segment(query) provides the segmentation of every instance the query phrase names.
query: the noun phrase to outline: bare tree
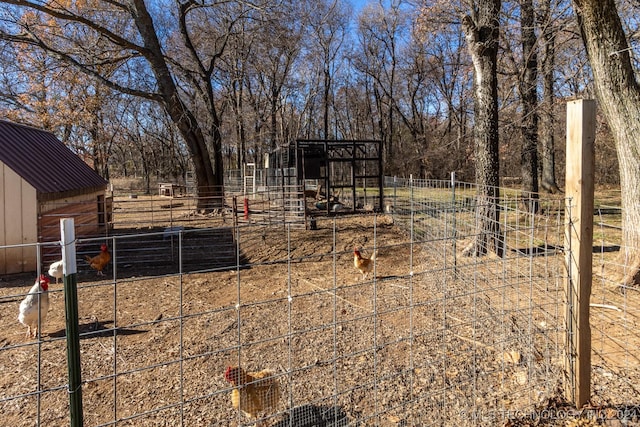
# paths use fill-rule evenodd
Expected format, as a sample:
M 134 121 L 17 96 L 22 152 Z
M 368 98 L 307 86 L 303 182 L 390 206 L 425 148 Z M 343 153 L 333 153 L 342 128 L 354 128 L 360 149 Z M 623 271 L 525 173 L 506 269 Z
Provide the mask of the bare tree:
M 555 122 L 555 96 L 554 79 L 555 57 L 555 39 L 557 31 L 552 15 L 552 0 L 542 0 L 540 9 L 539 26 L 542 30 L 540 39 L 542 54 L 541 64 L 543 93 L 540 114 L 539 141 L 540 139 L 542 164 L 541 183 L 542 188 L 551 193 L 556 193 L 560 191 L 557 184 L 555 170 L 555 140 L 554 136 Z
M 501 6 L 500 0 L 478 0 L 471 3 L 471 14 L 464 16 L 462 24 L 466 35 L 467 46 L 473 62 L 475 79 L 474 120 L 474 132 L 476 163 L 476 180 L 479 190 L 477 198 L 477 236 L 463 252 L 471 256 L 485 254 L 492 248 L 499 256 L 503 255 L 503 244 L 500 230 L 498 202 L 500 194 L 499 188 L 498 117 L 497 74 L 497 58 L 499 35 L 499 14 Z
M 407 166 L 417 163 L 417 168 L 420 178 L 427 178 L 430 172 L 427 170 L 429 141 L 427 130 L 429 121 L 426 111 L 430 110 L 426 106 L 433 100 L 428 93 L 428 83 L 432 66 L 421 45 L 417 43 L 410 46 L 400 55 L 399 84 L 396 93 L 397 101 L 393 103 L 399 117 L 410 138 L 400 138 L 396 145 L 396 150 Z
M 416 32 L 420 41 L 424 46 L 425 65 L 427 74 L 428 95 L 427 104 L 433 110 L 434 105 L 438 107 L 429 119 L 430 123 L 436 120 L 435 126 L 431 126 L 426 133 L 432 142 L 427 152 L 423 153 L 423 161 L 429 175 L 444 178 L 448 177 L 450 171 L 456 171 L 459 178 L 468 179 L 473 176 L 473 143 L 468 127 L 473 100 L 473 92 L 470 68 L 470 59 L 464 41 L 464 33 L 460 31 L 459 18 L 463 11 L 452 9 L 450 2 L 441 0 L 422 8 L 416 24 Z
M 361 47 L 361 55 L 354 63 L 358 70 L 366 74 L 371 83 L 370 90 L 374 100 L 373 115 L 377 122 L 374 127 L 380 136 L 385 148 L 385 161 L 391 171 L 402 169 L 402 165 L 394 169 L 395 139 L 397 134 L 396 123 L 396 114 L 397 110 L 395 93 L 398 82 L 398 67 L 401 36 L 407 22 L 407 16 L 402 10 L 403 0 L 393 0 L 388 8 L 383 6 L 382 2 L 364 9 L 359 19 L 359 27 L 358 31 Z
M 300 41 L 302 37 L 302 30 L 298 22 L 300 18 L 294 8 L 286 13 L 279 13 L 271 19 L 269 25 L 261 29 L 258 33 L 259 42 L 256 47 L 252 63 L 253 77 L 256 81 L 260 91 L 262 101 L 266 103 L 265 113 L 268 118 L 269 135 L 267 149 L 274 150 L 278 147 L 280 138 L 278 130 L 278 113 L 283 107 L 283 91 L 291 77 L 291 73 L 296 59 L 300 51 Z
M 255 7 L 227 3 L 186 1 L 177 3 L 174 10 L 161 15 L 162 8 L 153 8 L 154 16 L 143 0 L 135 0 L 125 3 L 106 1 L 95 1 L 92 8 L 55 3 L 45 3 L 27 0 L 2 0 L 3 3 L 49 18 L 46 23 L 57 22 L 57 26 L 45 25 L 36 20 L 28 22 L 23 17 L 30 14 L 7 13 L 5 17 L 12 20 L 12 25 L 4 25 L 0 31 L 0 39 L 23 46 L 41 50 L 81 71 L 98 79 L 104 84 L 123 93 L 154 101 L 163 106 L 180 132 L 189 150 L 197 182 L 200 209 L 219 205 L 223 182 L 221 121 L 213 81 L 219 58 L 223 53 L 236 25 L 248 15 L 255 13 Z M 106 76 L 100 69 L 105 64 L 117 65 L 117 72 Z M 172 20 L 170 24 L 164 23 L 162 32 L 158 30 L 156 21 Z M 176 29 L 177 33 L 169 31 L 168 38 L 164 31 Z
M 17 52 L 13 58 L 13 63 L 20 75 L 12 85 L 16 88 L 15 97 L 20 107 L 8 109 L 4 114 L 12 120 L 37 126 L 57 134 L 64 143 L 79 155 L 101 175 L 108 180 L 110 176 L 109 161 L 113 144 L 121 129 L 121 119 L 122 111 L 118 109 L 119 94 L 101 83 L 97 79 L 80 74 L 70 67 L 60 63 L 42 51 L 24 49 Z M 114 66 L 100 65 L 105 75 L 113 72 Z M 38 22 L 31 18 L 31 23 Z
M 640 278 L 640 204 L 640 142 L 637 136 L 640 134 L 640 88 L 630 57 L 630 48 L 614 0 L 573 0 L 574 9 L 577 15 L 580 30 L 593 72 L 597 98 L 607 120 L 615 139 L 620 168 L 622 202 L 623 250 L 621 255 L 630 266 L 630 270 L 623 280 L 624 284 L 637 283 Z
M 521 160 L 521 167 L 523 195 L 527 209 L 535 213 L 538 209 L 539 190 L 538 185 L 538 124 L 537 73 L 538 64 L 537 57 L 537 42 L 535 32 L 535 18 L 533 0 L 520 0 L 520 21 L 523 65 L 519 78 L 519 90 L 522 107 L 522 121 L 520 126 L 522 137 Z
M 249 115 L 246 109 L 246 89 L 248 77 L 249 58 L 253 53 L 254 35 L 245 29 L 244 24 L 239 30 L 238 36 L 230 41 L 229 54 L 225 56 L 223 74 L 226 79 L 227 95 L 232 112 L 233 130 L 235 135 L 236 157 L 236 168 L 241 169 L 246 161 L 245 159 L 247 151 L 248 137 Z M 231 154 L 233 150 L 227 150 L 229 155 L 227 163 L 227 167 L 231 167 L 232 163 Z
M 314 45 L 310 48 L 318 51 L 319 61 L 322 67 L 322 95 L 323 126 L 322 137 L 326 139 L 337 136 L 330 131 L 330 113 L 333 102 L 332 91 L 333 78 L 337 64 L 337 59 L 348 28 L 348 17 L 347 12 L 339 0 L 323 0 L 313 3 L 314 7 L 309 13 L 309 25 Z

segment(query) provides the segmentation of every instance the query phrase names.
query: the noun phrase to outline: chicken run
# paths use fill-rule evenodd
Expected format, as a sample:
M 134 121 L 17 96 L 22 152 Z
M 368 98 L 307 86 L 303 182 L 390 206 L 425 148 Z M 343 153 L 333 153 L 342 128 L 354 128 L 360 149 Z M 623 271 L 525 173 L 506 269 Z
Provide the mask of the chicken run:
M 546 292 L 531 295 L 537 308 L 518 288 L 520 273 L 490 257 L 484 265 L 470 260 L 453 268 L 451 241 L 438 239 L 424 243 L 412 240 L 409 231 L 384 214 L 319 219 L 316 230 L 247 226 L 235 231 L 243 268 L 224 267 L 211 271 L 204 265 L 180 276 L 166 266 L 140 265 L 114 255 L 102 276 L 79 258 L 78 284 L 84 425 L 134 426 L 309 426 L 502 425 L 510 412 L 531 410 L 544 402 L 555 402 L 561 381 L 561 335 L 557 305 L 561 297 L 552 288 L 557 272 L 548 268 L 533 273 L 548 286 Z M 1 278 L 0 334 L 0 409 L 4 426 L 69 425 L 63 283 L 50 283 L 48 293 L 50 306 L 40 341 L 24 337 L 24 329 L 16 319 L 21 298 L 9 296 L 27 292 L 35 277 L 25 274 Z M 278 396 L 277 404 L 251 406 L 263 410 L 251 418 L 233 405 L 243 401 L 247 387 L 230 368 L 239 366 L 251 373 L 269 370 L 269 384 L 279 389 L 264 396 Z M 359 256 L 373 260 L 366 271 L 357 270 Z M 215 244 L 199 248 L 203 259 L 216 252 Z M 517 279 L 493 287 L 493 279 L 507 276 Z M 466 277 L 474 277 L 472 289 L 486 288 L 482 294 L 472 293 Z M 537 325 L 532 335 L 522 334 L 532 321 Z M 98 252 L 96 243 L 88 251 Z

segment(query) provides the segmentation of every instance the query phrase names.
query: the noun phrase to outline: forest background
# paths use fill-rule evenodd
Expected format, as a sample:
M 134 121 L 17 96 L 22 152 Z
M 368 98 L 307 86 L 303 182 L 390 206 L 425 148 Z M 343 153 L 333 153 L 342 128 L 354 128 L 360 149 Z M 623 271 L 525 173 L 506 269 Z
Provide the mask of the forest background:
M 137 177 L 149 180 L 179 180 L 194 169 L 195 156 L 211 158 L 212 171 L 195 171 L 196 176 L 223 169 L 240 169 L 246 161 L 262 165 L 264 154 L 293 143 L 297 138 L 376 139 L 383 141 L 385 174 L 407 177 L 446 179 L 453 170 L 460 181 L 475 181 L 473 65 L 466 45 L 462 18 L 470 9 L 465 2 L 383 0 L 354 5 L 346 0 L 243 2 L 154 1 L 122 3 L 98 1 L 64 2 L 30 2 L 4 0 L 0 17 L 0 117 L 50 130 L 106 178 Z M 543 0 L 534 2 L 503 1 L 500 10 L 498 73 L 500 177 L 503 183 L 517 182 L 526 170 L 537 169 L 542 189 L 556 192 L 564 177 L 564 105 L 568 99 L 595 97 L 591 71 L 570 1 Z M 619 176 L 614 142 L 603 119 L 599 119 L 596 155 L 597 184 L 618 184 Z M 636 7 L 621 1 L 618 9 L 632 47 L 637 37 Z M 532 60 L 537 72 L 534 111 L 527 107 L 525 85 Z M 533 26 L 523 22 L 523 3 L 534 6 Z M 534 49 L 523 55 L 523 38 L 534 36 Z M 538 153 L 535 165 L 526 154 L 533 146 Z M 216 176 L 207 184 L 223 184 Z M 531 135 L 531 122 L 538 130 Z

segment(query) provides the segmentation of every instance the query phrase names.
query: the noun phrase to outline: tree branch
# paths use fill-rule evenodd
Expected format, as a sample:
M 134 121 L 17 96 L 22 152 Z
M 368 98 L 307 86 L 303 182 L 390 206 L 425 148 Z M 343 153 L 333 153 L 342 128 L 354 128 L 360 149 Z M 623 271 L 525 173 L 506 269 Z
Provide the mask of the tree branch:
M 106 38 L 113 43 L 121 47 L 139 52 L 144 55 L 146 50 L 143 46 L 138 45 L 124 38 L 105 27 L 100 25 L 96 22 L 74 13 L 70 11 L 50 7 L 43 4 L 30 1 L 20 0 L 2 0 L 1 3 L 11 4 L 28 8 L 44 13 L 51 17 L 80 24 L 95 31 Z M 113 1 L 109 3 L 120 8 L 131 15 L 132 10 L 121 4 Z
M 92 67 L 82 63 L 71 55 L 60 50 L 54 48 L 33 34 L 13 35 L 0 31 L 0 40 L 32 46 L 40 49 L 60 60 L 67 63 L 80 71 L 97 79 L 108 87 L 126 94 L 160 102 L 161 98 L 159 94 L 152 92 L 144 91 L 125 86 L 107 78 Z M 133 54 L 124 56 L 105 62 L 91 65 L 99 65 L 123 63 L 130 59 L 137 57 L 138 55 Z

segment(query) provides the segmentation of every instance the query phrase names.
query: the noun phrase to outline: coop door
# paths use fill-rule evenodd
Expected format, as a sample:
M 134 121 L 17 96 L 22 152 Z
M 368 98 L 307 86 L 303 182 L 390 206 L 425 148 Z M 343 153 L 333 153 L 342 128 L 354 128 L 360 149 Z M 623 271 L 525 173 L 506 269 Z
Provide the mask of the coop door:
M 304 175 L 305 179 L 320 179 L 324 178 L 323 173 L 322 174 L 326 160 L 326 154 L 321 147 L 310 147 L 304 149 Z

